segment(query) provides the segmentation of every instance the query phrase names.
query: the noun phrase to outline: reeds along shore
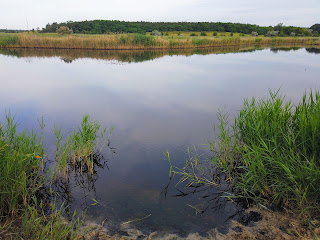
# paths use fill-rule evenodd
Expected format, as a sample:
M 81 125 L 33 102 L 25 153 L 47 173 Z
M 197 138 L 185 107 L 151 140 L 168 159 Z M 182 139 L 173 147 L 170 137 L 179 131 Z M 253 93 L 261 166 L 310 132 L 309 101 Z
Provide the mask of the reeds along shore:
M 21 34 L 0 34 L 0 47 L 5 48 L 35 48 L 58 49 L 86 49 L 109 50 L 122 50 L 138 49 L 142 50 L 147 49 L 182 49 L 214 47 L 257 44 L 301 44 L 312 46 L 320 46 L 320 38 L 310 37 L 235 37 L 177 37 L 151 36 L 136 34 L 108 35 L 78 35 L 60 36 L 55 34 L 51 35 L 23 33 Z

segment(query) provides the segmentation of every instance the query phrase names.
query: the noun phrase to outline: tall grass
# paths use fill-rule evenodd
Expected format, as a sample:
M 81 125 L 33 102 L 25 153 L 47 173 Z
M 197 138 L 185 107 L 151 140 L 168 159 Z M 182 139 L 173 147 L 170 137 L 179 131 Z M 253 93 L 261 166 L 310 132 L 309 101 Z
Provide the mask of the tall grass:
M 234 197 L 239 197 L 264 204 L 287 208 L 298 212 L 311 214 L 318 213 L 320 206 L 320 163 L 319 159 L 320 153 L 320 91 L 313 91 L 306 93 L 298 104 L 294 105 L 276 92 L 270 92 L 270 98 L 245 100 L 239 114 L 232 125 L 228 125 L 228 116 L 220 113 L 219 137 L 214 141 L 208 143 L 214 155 L 210 158 L 211 174 L 206 174 L 206 182 L 202 178 L 197 182 L 199 174 L 203 173 L 202 169 L 197 168 L 193 169 L 188 165 L 182 169 L 174 168 L 174 172 L 180 174 L 186 181 L 199 183 L 216 184 L 217 173 L 222 172 L 232 188 L 230 194 Z M 199 160 L 194 155 L 189 162 L 199 165 Z M 196 173 L 196 177 L 189 172 Z
M 29 132 L 25 131 L 21 133 L 16 132 L 18 124 L 15 121 L 14 117 L 9 114 L 6 117 L 6 121 L 4 124 L 0 123 L 0 173 L 0 214 L 1 216 L 9 214 L 13 215 L 18 212 L 21 207 L 25 207 L 33 202 L 32 196 L 42 189 L 44 185 L 43 169 L 44 165 L 43 158 L 44 157 L 42 139 L 35 133 L 33 131 Z
M 250 101 L 246 100 L 240 113 L 235 122 L 235 137 L 234 154 L 240 157 L 231 160 L 238 164 L 233 164 L 231 169 L 225 168 L 234 178 L 235 185 L 239 194 L 252 198 L 259 201 L 264 201 L 302 211 L 319 207 L 320 199 L 320 190 L 318 186 L 320 182 L 320 163 L 319 159 L 320 149 L 319 143 L 320 139 L 320 96 L 318 91 L 312 92 L 305 94 L 299 104 L 295 107 L 290 101 L 286 102 L 284 98 L 275 93 L 270 92 L 270 98 L 257 100 L 253 99 Z M 240 174 L 231 174 L 235 170 Z
M 103 146 L 102 142 L 106 139 L 104 139 L 106 133 L 107 127 L 101 127 L 101 124 L 99 122 L 91 120 L 87 113 L 83 118 L 81 122 L 81 126 L 79 127 L 70 134 L 65 143 L 62 143 L 63 137 L 61 134 L 61 128 L 55 127 L 53 131 L 56 137 L 57 143 L 57 155 L 56 159 L 57 163 L 57 176 L 63 175 L 63 176 L 67 177 L 68 169 L 72 163 L 74 167 L 78 162 L 80 165 L 80 171 L 84 170 L 88 171 L 89 175 L 93 173 L 95 154 L 101 152 Z M 113 127 L 110 131 L 110 135 L 113 131 Z
M 38 48 L 61 49 L 102 49 L 106 50 L 135 49 L 184 49 L 193 48 L 216 47 L 241 45 L 256 44 L 302 44 L 315 46 L 320 45 L 320 38 L 302 37 L 277 37 L 273 38 L 267 37 L 262 37 L 258 38 L 254 37 L 181 37 L 152 36 L 137 34 L 107 35 L 77 35 L 65 36 L 41 34 L 21 33 L 20 34 L 0 35 L 0 47 L 15 48 Z
M 6 232 L 14 239 L 73 239 L 77 236 L 81 223 L 78 218 L 71 222 L 66 222 L 62 216 L 63 208 L 57 210 L 55 204 L 52 200 L 55 194 L 53 185 L 53 180 L 62 174 L 54 172 L 59 171 L 66 176 L 71 159 L 81 162 L 81 166 L 86 165 L 88 171 L 92 173 L 93 166 L 92 162 L 93 158 L 92 155 L 97 151 L 97 146 L 102 146 L 98 141 L 104 137 L 107 128 L 102 128 L 98 122 L 90 120 L 89 116 L 85 115 L 81 123 L 81 126 L 69 136 L 66 143 L 63 140 L 64 136 L 59 128 L 55 126 L 53 131 L 57 139 L 56 154 L 57 168 L 47 167 L 48 160 L 44 152 L 43 143 L 43 130 L 45 126 L 43 119 L 40 123 L 41 132 L 36 134 L 33 130 L 20 132 L 14 116 L 7 114 L 4 124 L 0 122 L 0 232 L 0 238 L 4 236 L 1 232 Z M 9 217 L 14 219 L 14 224 L 7 224 L 6 220 Z M 51 206 L 51 210 L 47 208 Z

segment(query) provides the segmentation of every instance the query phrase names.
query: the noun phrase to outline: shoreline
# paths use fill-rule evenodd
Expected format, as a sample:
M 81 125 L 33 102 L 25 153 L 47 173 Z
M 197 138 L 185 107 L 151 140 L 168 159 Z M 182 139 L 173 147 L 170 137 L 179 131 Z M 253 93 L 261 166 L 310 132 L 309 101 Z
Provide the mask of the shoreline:
M 254 206 L 246 210 L 247 214 L 252 213 L 256 213 L 261 216 L 261 220 L 250 220 L 248 226 L 233 219 L 227 233 L 221 233 L 216 229 L 212 229 L 207 232 L 206 236 L 201 235 L 197 232 L 191 232 L 186 236 L 181 236 L 169 232 L 157 231 L 147 234 L 131 225 L 120 229 L 123 234 L 115 233 L 111 233 L 108 229 L 104 227 L 104 223 L 100 224 L 87 222 L 82 227 L 83 232 L 87 227 L 91 228 L 79 239 L 88 240 L 94 239 L 99 240 L 107 240 L 111 239 L 118 240 L 140 239 L 149 240 L 236 240 L 255 239 L 278 240 L 283 239 L 287 240 L 292 239 L 314 239 L 315 236 L 320 237 L 320 227 L 309 226 L 305 225 L 303 217 L 295 213 L 287 211 L 273 211 L 263 207 Z
M 313 46 L 320 46 L 320 37 L 210 37 L 177 37 L 151 36 L 135 34 L 107 35 L 91 35 L 87 36 L 83 35 L 70 35 L 66 36 L 56 35 L 49 36 L 40 34 L 33 34 L 23 33 L 21 34 L 0 34 L 0 48 L 47 49 L 82 50 L 175 50 L 211 48 L 224 47 L 232 47 L 244 45 L 279 45 L 283 44 Z

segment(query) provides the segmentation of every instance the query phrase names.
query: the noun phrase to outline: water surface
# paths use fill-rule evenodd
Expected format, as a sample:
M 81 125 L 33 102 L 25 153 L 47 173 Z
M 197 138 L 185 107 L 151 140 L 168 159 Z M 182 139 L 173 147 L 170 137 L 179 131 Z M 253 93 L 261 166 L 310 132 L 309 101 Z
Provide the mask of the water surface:
M 320 65 L 318 48 L 265 48 L 235 47 L 230 49 L 188 50 L 187 52 L 141 51 L 129 52 L 83 51 L 0 49 L 0 110 L 2 115 L 10 110 L 21 124 L 20 129 L 32 127 L 38 129 L 38 120 L 43 116 L 46 124 L 45 131 L 45 144 L 49 156 L 54 156 L 54 139 L 52 131 L 54 124 L 58 124 L 66 133 L 79 125 L 83 115 L 87 113 L 94 119 L 105 125 L 115 127 L 111 140 L 111 146 L 115 148 L 113 153 L 107 146 L 102 153 L 104 158 L 96 168 L 96 172 L 92 180 L 85 175 L 74 178 L 65 187 L 68 194 L 64 197 L 70 202 L 70 210 L 87 211 L 87 219 L 99 223 L 107 218 L 107 226 L 113 229 L 119 229 L 121 222 L 148 217 L 131 225 L 148 231 L 161 230 L 182 234 L 197 231 L 203 233 L 215 227 L 222 230 L 227 228 L 231 216 L 237 212 L 237 207 L 233 204 L 214 197 L 221 190 L 217 188 L 208 189 L 200 188 L 200 193 L 189 193 L 196 189 L 175 188 L 175 178 L 166 190 L 169 179 L 169 165 L 162 152 L 168 150 L 175 165 L 181 166 L 187 157 L 187 147 L 197 146 L 199 153 L 211 154 L 202 145 L 214 137 L 213 127 L 217 122 L 217 113 L 220 108 L 229 111 L 231 118 L 238 113 L 244 98 L 259 97 L 267 97 L 269 89 L 278 90 L 294 101 L 298 101 L 305 91 L 319 88 Z

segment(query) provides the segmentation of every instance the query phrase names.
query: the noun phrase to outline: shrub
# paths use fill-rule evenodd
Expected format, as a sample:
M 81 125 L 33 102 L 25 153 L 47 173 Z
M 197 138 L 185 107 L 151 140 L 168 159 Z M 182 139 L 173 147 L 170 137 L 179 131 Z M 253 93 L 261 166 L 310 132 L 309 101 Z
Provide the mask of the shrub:
M 202 32 L 201 31 L 200 36 L 206 36 L 208 35 L 204 32 Z
M 279 32 L 277 31 L 268 31 L 266 36 L 269 37 L 279 36 L 278 35 Z
M 153 30 L 155 31 L 152 31 L 150 35 L 155 36 L 160 36 L 163 34 L 157 30 Z
M 191 33 L 190 36 L 196 36 L 196 34 L 195 33 Z
M 62 26 L 60 27 L 56 30 L 56 34 L 57 33 L 61 35 L 68 35 L 73 33 L 73 30 L 69 28 L 66 26 Z
M 292 37 L 296 36 L 296 33 L 295 32 L 291 32 L 290 35 Z
M 217 32 L 213 32 L 213 36 L 217 36 Z
M 251 34 L 251 36 L 255 36 L 254 37 L 258 36 L 258 33 L 253 31 Z

